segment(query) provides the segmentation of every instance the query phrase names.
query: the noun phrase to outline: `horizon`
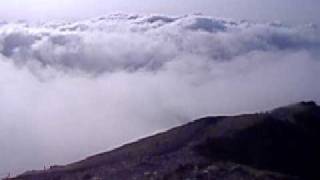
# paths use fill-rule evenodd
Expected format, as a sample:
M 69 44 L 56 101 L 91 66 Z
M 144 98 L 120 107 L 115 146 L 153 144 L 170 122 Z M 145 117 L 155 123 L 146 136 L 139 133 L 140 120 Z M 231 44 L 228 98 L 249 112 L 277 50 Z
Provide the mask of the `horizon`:
M 184 1 L 180 0 L 174 2 L 167 0 L 166 1 L 154 0 L 146 2 L 121 0 L 116 1 L 114 0 L 107 1 L 97 0 L 93 0 L 89 2 L 85 0 L 78 1 L 72 0 L 58 0 L 54 1 L 46 0 L 27 0 L 22 2 L 18 0 L 11 0 L 13 1 L 3 2 L 0 7 L 0 17 L 6 22 L 23 20 L 35 22 L 54 21 L 64 20 L 73 21 L 77 21 L 83 19 L 87 19 L 103 15 L 121 12 L 126 13 L 159 14 L 180 15 L 200 13 L 210 16 L 223 17 L 239 20 L 245 19 L 250 21 L 263 22 L 277 21 L 293 25 L 302 24 L 315 24 L 320 25 L 320 21 L 317 17 L 319 16 L 318 7 L 320 6 L 320 2 L 315 0 L 308 0 L 304 1 L 294 0 L 288 0 L 278 1 L 274 0 L 265 2 L 254 0 L 239 1 L 235 0 L 218 0 L 214 1 L 208 0 L 203 0 L 200 2 L 195 2 L 191 0 Z

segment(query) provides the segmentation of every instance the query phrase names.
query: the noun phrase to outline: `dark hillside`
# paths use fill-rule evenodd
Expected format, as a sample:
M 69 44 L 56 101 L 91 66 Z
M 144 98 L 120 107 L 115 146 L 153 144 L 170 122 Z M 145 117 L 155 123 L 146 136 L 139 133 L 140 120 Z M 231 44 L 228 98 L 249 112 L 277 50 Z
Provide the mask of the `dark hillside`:
M 304 102 L 276 109 L 267 113 L 242 115 L 231 117 L 211 117 L 203 118 L 160 134 L 143 139 L 137 142 L 126 145 L 109 152 L 90 157 L 82 161 L 64 166 L 55 166 L 45 171 L 31 171 L 18 176 L 13 180 L 88 180 L 101 179 L 105 180 L 148 179 L 213 179 L 234 180 L 239 179 L 250 180 L 261 179 L 265 180 L 278 179 L 312 179 L 316 180 L 320 179 L 320 175 L 317 171 L 317 164 L 320 160 L 320 107 L 313 102 Z

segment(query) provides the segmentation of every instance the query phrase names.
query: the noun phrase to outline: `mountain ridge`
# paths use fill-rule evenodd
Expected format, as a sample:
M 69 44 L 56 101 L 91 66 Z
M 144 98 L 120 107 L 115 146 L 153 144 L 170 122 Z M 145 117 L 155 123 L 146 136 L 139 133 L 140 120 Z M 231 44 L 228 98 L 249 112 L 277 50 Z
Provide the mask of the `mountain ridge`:
M 30 171 L 10 179 L 15 180 L 57 180 L 124 179 L 232 179 L 318 179 L 320 176 L 313 164 L 319 162 L 320 158 L 317 152 L 320 152 L 320 144 L 318 140 L 320 136 L 320 107 L 314 102 L 309 101 L 278 108 L 265 113 L 247 114 L 235 116 L 221 116 L 217 117 L 211 116 L 199 119 L 186 124 L 117 148 L 111 151 L 91 156 L 81 161 L 62 166 L 52 166 L 49 170 L 35 171 Z

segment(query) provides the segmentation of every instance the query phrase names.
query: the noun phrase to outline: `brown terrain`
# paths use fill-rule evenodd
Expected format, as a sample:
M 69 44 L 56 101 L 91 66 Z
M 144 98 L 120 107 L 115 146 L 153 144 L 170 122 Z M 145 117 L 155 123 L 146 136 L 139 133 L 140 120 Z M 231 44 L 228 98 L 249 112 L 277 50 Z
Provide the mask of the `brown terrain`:
M 248 114 L 230 117 L 206 117 L 167 131 L 118 148 L 112 151 L 93 156 L 72 164 L 61 166 L 52 166 L 49 170 L 29 171 L 10 180 L 135 180 L 207 180 L 211 179 L 224 180 L 266 180 L 305 179 L 316 180 L 320 179 L 320 174 L 318 170 L 320 159 L 320 107 L 313 102 L 303 102 L 280 108 L 264 113 Z

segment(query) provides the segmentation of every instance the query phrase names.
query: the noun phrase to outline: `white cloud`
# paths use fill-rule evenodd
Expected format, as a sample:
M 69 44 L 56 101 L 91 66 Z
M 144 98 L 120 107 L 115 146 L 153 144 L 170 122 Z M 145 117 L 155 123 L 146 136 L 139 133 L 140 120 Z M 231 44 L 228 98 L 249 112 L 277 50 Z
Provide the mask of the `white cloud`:
M 311 99 L 320 101 L 320 85 L 317 81 L 320 73 L 320 47 L 319 30 L 315 27 L 289 27 L 279 24 L 257 24 L 244 21 L 240 22 L 197 15 L 178 17 L 130 15 L 117 14 L 75 23 L 54 23 L 39 25 L 17 24 L 8 23 L 0 26 L 0 143 L 0 152 L 1 156 L 0 172 L 12 171 L 17 172 L 32 168 L 40 168 L 45 164 L 65 163 L 79 159 L 89 154 L 105 150 L 138 137 L 144 136 L 160 129 L 171 127 L 205 115 L 235 114 L 269 109 L 275 106 Z

